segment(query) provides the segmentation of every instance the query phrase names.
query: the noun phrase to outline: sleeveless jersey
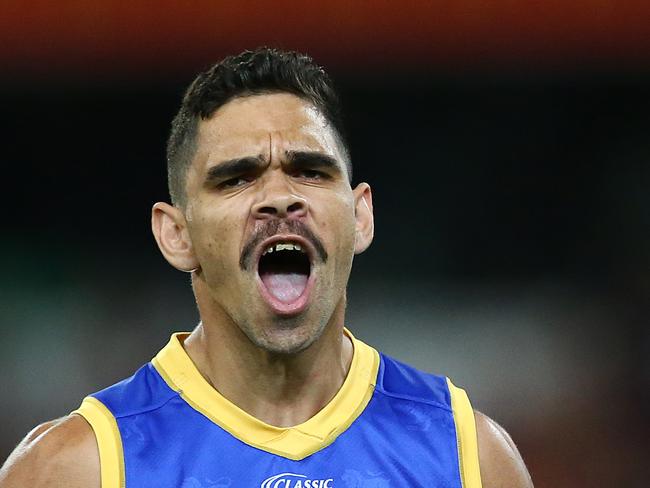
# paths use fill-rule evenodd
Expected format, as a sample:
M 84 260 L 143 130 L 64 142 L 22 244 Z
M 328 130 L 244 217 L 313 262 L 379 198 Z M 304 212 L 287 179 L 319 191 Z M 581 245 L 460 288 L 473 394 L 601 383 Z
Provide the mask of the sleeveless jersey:
M 201 375 L 183 348 L 182 343 L 187 334 L 175 334 L 155 358 L 126 380 L 85 398 L 80 408 L 74 412 L 84 417 L 93 428 L 99 448 L 102 488 L 377 488 L 388 487 L 411 488 L 481 488 L 474 415 L 466 394 L 445 378 L 424 373 L 379 353 L 347 332 L 355 347 L 349 372 L 340 390 L 324 408 L 304 423 L 286 429 L 269 425 L 246 413 L 217 392 Z

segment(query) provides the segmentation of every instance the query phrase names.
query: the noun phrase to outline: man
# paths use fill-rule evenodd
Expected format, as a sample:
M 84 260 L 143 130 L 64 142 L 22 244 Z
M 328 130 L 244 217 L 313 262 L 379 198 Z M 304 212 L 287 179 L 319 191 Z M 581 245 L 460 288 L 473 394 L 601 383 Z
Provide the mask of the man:
M 36 427 L 16 449 L 0 472 L 0 487 L 128 487 L 209 488 L 231 486 L 272 488 L 415 487 L 528 487 L 533 485 L 514 444 L 504 430 L 484 415 L 473 412 L 465 394 L 445 378 L 424 374 L 381 354 L 354 338 L 344 326 L 346 287 L 354 255 L 363 252 L 374 238 L 371 190 L 365 182 L 351 188 L 351 165 L 343 138 L 337 99 L 326 74 L 305 55 L 262 49 L 226 59 L 198 76 L 189 88 L 174 122 L 168 145 L 168 173 L 172 204 L 156 203 L 152 211 L 152 229 L 161 252 L 173 267 L 190 273 L 201 321 L 192 333 L 175 334 L 158 355 L 131 378 L 91 396 L 71 415 Z

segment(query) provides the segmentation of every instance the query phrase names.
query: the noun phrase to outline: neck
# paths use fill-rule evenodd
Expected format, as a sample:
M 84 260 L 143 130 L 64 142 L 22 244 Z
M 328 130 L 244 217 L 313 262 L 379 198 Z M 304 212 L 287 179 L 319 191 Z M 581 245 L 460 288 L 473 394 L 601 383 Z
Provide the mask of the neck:
M 305 350 L 294 354 L 276 354 L 255 346 L 237 326 L 221 314 L 208 313 L 200 308 L 202 321 L 184 343 L 186 351 L 201 373 L 214 388 L 230 401 L 251 415 L 269 424 L 280 427 L 289 427 L 305 422 L 325 406 L 335 395 L 341 387 L 349 370 L 353 353 L 352 341 L 343 333 L 343 320 L 346 298 L 342 298 L 321 336 Z

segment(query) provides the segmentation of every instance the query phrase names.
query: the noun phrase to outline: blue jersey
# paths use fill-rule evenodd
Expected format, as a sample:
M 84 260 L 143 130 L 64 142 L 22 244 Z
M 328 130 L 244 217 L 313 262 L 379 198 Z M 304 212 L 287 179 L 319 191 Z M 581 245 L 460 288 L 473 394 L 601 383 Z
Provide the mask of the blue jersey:
M 347 332 L 353 341 L 354 352 L 350 370 L 340 390 L 324 408 L 304 423 L 286 428 L 272 426 L 252 417 L 222 396 L 203 378 L 183 348 L 182 343 L 187 334 L 174 334 L 169 342 L 153 359 L 130 378 L 86 398 L 76 413 L 83 416 L 94 429 L 99 449 L 102 488 L 365 488 L 374 487 L 481 488 L 474 415 L 466 395 L 446 378 L 423 373 L 377 352 Z

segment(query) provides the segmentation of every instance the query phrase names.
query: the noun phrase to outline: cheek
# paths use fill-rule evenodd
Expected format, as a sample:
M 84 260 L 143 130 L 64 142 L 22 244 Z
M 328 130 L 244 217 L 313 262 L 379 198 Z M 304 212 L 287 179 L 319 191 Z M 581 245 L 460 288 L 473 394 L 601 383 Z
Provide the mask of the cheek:
M 196 230 L 193 240 L 195 252 L 203 270 L 214 278 L 231 270 L 234 266 L 238 266 L 238 237 L 240 233 L 234 221 L 222 215 L 205 214 L 196 216 L 194 226 Z
M 354 244 L 354 236 L 356 223 L 354 216 L 354 209 L 351 199 L 341 197 L 332 201 L 328 207 L 327 218 L 323 220 L 320 226 L 320 231 L 330 239 L 332 248 L 337 250 L 337 255 L 345 256 L 349 251 L 353 252 Z

